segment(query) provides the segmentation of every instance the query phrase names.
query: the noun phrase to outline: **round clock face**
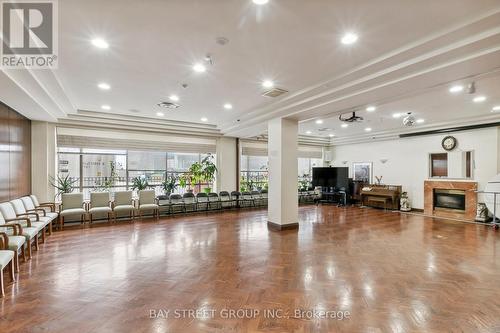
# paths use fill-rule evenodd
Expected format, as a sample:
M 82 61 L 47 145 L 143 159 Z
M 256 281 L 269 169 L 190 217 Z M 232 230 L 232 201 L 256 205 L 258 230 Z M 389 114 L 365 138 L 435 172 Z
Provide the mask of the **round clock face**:
M 442 146 L 445 150 L 449 151 L 454 149 L 456 146 L 457 142 L 456 138 L 455 138 L 451 136 L 446 136 L 442 141 Z

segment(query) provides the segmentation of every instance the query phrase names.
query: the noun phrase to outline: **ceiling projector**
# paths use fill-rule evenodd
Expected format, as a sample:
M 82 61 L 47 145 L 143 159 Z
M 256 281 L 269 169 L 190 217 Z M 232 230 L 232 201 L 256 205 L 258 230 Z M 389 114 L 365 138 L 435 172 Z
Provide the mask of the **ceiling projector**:
M 403 119 L 403 122 L 404 126 L 411 127 L 415 125 L 416 121 L 415 117 L 410 113 L 412 112 L 408 112 L 407 116 Z

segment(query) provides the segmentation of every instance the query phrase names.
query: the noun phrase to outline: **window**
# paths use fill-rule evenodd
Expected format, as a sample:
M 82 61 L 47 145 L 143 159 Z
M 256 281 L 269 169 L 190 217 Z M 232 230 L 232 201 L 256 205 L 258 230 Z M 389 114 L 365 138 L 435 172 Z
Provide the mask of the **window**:
M 430 169 L 431 177 L 447 177 L 448 175 L 448 154 L 444 153 L 439 153 L 435 154 L 430 154 Z
M 113 190 L 114 191 L 131 189 L 133 179 L 144 175 L 148 180 L 149 185 L 156 190 L 158 195 L 162 193 L 162 184 L 167 174 L 179 177 L 188 170 L 193 163 L 200 161 L 209 154 L 178 153 L 172 152 L 115 150 L 87 149 L 60 147 L 58 151 L 58 171 L 60 176 L 68 176 L 75 181 L 74 186 L 78 191 L 83 192 L 86 199 L 90 198 L 90 192 L 95 191 Z M 196 184 L 198 192 L 207 187 L 212 187 L 212 184 Z M 176 192 L 183 193 L 183 189 L 178 188 Z

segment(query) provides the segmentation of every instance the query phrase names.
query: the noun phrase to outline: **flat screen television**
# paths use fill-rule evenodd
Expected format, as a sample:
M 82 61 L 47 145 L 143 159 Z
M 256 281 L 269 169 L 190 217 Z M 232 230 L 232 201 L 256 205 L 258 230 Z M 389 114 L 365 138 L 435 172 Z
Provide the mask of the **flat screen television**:
M 348 179 L 349 171 L 349 167 L 315 167 L 312 171 L 313 178 L 312 183 L 313 187 L 319 186 L 324 187 L 334 187 L 338 189 L 343 187 L 347 189 L 349 185 L 349 177 Z

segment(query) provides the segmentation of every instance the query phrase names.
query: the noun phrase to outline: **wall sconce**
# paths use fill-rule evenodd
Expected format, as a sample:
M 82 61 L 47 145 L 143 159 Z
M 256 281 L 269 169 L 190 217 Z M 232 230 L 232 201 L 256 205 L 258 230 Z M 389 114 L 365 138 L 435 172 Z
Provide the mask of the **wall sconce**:
M 344 165 L 348 163 L 348 161 L 342 161 L 342 165 L 343 163 Z
M 384 164 L 389 160 L 387 159 L 380 159 L 380 161 L 383 165 Z

